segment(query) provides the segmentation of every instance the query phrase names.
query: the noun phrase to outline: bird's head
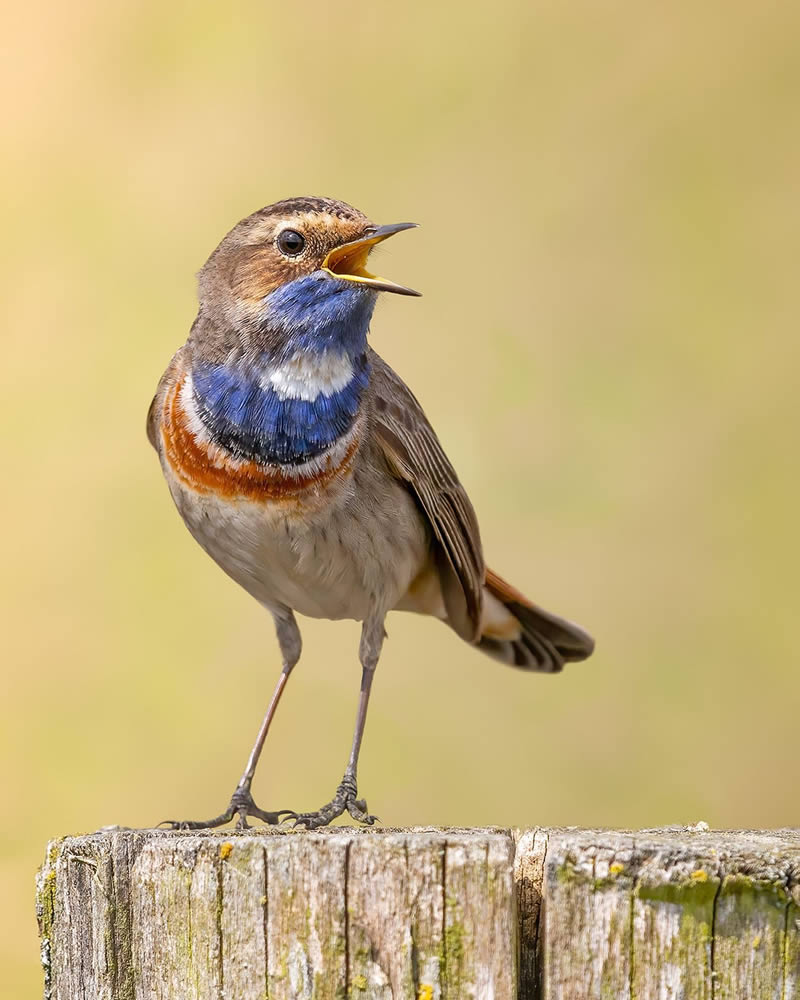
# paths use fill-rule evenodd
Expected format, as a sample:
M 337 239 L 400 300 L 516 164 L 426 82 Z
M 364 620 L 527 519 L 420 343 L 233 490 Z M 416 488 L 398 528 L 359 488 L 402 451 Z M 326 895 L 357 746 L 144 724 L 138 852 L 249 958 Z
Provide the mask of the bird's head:
M 372 249 L 389 237 L 416 224 L 406 223 L 379 226 L 348 204 L 324 198 L 294 198 L 271 205 L 242 220 L 224 238 L 201 271 L 199 283 L 201 313 L 214 318 L 215 325 L 237 330 L 242 337 L 284 347 L 315 347 L 323 350 L 334 346 L 347 347 L 345 341 L 359 330 L 364 337 L 377 295 L 380 290 L 413 296 L 421 293 L 371 273 L 365 266 Z

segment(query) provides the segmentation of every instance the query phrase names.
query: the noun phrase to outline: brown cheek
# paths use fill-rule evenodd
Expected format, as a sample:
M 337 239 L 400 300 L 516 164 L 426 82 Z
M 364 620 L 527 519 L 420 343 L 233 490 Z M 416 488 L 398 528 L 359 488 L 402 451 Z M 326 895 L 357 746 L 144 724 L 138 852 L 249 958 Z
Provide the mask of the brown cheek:
M 254 305 L 281 285 L 312 272 L 321 266 L 325 255 L 335 247 L 363 236 L 365 225 L 362 221 L 336 220 L 335 231 L 310 232 L 307 226 L 297 225 L 303 231 L 308 242 L 307 250 L 300 259 L 287 258 L 277 250 L 270 241 L 257 248 L 251 246 L 244 248 L 234 255 L 230 263 L 230 282 L 234 296 L 241 302 Z
M 277 254 L 272 248 L 264 248 L 241 257 L 235 266 L 231 284 L 234 295 L 239 300 L 251 303 L 259 302 L 267 295 L 281 285 L 299 275 L 298 265 Z

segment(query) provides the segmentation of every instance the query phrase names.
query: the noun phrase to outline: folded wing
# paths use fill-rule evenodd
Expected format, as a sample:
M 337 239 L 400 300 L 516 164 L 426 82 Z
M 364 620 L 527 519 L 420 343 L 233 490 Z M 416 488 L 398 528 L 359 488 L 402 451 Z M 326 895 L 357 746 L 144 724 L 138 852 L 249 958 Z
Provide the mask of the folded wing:
M 477 642 L 480 637 L 484 582 L 486 574 L 477 519 L 468 497 L 418 401 L 397 374 L 376 354 L 371 352 L 371 388 L 376 435 L 388 464 L 397 477 L 406 482 L 430 525 L 435 544 L 434 554 L 449 623 L 466 641 Z

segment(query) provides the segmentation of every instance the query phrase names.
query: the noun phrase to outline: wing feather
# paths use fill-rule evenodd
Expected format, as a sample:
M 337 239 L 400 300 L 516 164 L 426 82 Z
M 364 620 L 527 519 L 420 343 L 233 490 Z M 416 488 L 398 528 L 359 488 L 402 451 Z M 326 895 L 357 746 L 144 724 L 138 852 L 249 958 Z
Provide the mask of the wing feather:
M 374 425 L 378 441 L 389 465 L 395 475 L 406 483 L 427 519 L 436 543 L 435 556 L 441 579 L 443 595 L 451 623 L 464 638 L 475 642 L 479 637 L 485 569 L 477 519 L 468 497 L 418 401 L 397 374 L 375 353 L 371 352 L 372 374 L 370 384 Z

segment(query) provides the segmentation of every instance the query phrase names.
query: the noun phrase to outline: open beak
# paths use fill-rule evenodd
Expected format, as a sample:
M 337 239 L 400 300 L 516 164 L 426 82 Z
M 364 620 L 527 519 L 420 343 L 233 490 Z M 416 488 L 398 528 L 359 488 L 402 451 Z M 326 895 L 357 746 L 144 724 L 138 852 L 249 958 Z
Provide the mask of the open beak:
M 322 263 L 322 269 L 337 278 L 351 281 L 383 291 L 387 291 L 405 295 L 420 296 L 421 293 L 373 274 L 366 269 L 367 259 L 373 247 L 396 233 L 416 227 L 416 223 L 399 223 L 374 228 L 363 238 L 339 246 L 329 252 Z

